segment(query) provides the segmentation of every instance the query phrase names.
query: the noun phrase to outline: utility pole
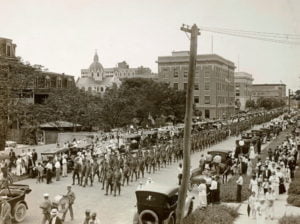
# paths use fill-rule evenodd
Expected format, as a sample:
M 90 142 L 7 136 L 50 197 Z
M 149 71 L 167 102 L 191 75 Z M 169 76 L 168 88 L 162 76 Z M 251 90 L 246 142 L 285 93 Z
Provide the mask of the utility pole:
M 288 92 L 288 106 L 289 110 L 288 110 L 290 114 L 290 107 L 291 107 L 290 103 L 291 93 L 291 89 L 289 89 Z
M 190 43 L 190 56 L 188 78 L 188 84 L 186 100 L 185 124 L 184 135 L 183 163 L 182 181 L 179 192 L 178 204 L 176 212 L 176 224 L 181 224 L 183 219 L 185 203 L 188 186 L 190 175 L 190 155 L 191 141 L 190 143 L 191 136 L 191 132 L 193 109 L 194 88 L 195 72 L 196 68 L 197 48 L 197 39 L 200 34 L 199 29 L 195 23 L 191 29 L 187 26 L 183 25 L 180 30 L 191 34 Z

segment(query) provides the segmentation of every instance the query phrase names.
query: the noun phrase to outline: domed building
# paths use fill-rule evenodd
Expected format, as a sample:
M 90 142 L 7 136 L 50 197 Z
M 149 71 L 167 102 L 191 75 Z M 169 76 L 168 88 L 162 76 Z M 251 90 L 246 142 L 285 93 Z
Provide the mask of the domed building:
M 79 89 L 90 92 L 94 94 L 103 94 L 107 88 L 111 87 L 114 83 L 118 86 L 122 85 L 121 84 L 121 81 L 116 77 L 114 75 L 110 76 L 106 76 L 102 65 L 99 61 L 99 58 L 97 52 L 96 52 L 94 56 L 93 62 L 91 64 L 88 69 L 82 69 L 81 72 L 81 77 L 77 80 L 76 85 Z

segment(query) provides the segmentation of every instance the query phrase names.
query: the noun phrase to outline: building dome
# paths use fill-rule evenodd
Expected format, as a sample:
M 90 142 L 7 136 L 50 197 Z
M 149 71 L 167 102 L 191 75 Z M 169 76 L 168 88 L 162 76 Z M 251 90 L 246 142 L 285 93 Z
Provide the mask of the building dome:
M 103 70 L 104 70 L 102 65 L 101 64 L 100 62 L 99 64 L 99 59 L 97 53 L 97 51 L 94 56 L 94 60 L 92 64 L 90 65 L 89 70 L 92 71 L 99 71 L 103 72 Z

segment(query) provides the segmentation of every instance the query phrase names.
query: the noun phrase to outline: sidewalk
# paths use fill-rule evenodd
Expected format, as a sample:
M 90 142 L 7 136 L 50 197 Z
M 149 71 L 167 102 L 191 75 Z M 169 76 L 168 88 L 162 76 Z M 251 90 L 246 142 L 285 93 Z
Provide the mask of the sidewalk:
M 285 215 L 299 215 L 300 213 L 300 209 L 299 207 L 295 207 L 288 204 L 287 203 L 287 199 L 288 195 L 286 192 L 285 194 L 279 195 L 278 200 L 275 201 L 274 205 L 274 209 L 273 220 L 267 219 L 265 220 L 265 224 L 277 224 L 279 219 Z M 238 210 L 240 216 L 236 219 L 234 223 L 237 224 L 256 224 L 256 219 L 249 217 L 247 211 L 248 203 L 249 202 L 245 201 L 240 204 L 238 203 L 233 203 L 227 204 L 234 207 L 236 207 L 240 206 Z M 286 131 L 285 131 L 280 134 L 283 136 L 279 136 L 280 139 L 285 137 L 286 135 Z M 285 191 L 288 191 L 288 187 L 287 190 Z

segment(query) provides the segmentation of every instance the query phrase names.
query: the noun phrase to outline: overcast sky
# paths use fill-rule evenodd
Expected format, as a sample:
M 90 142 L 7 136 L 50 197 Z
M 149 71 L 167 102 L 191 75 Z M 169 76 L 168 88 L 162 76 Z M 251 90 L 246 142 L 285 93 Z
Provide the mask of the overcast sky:
M 51 71 L 79 76 L 81 68 L 87 68 L 92 61 L 95 50 L 98 49 L 99 59 L 104 67 L 113 67 L 119 62 L 125 60 L 132 67 L 143 65 L 149 67 L 157 73 L 157 66 L 156 61 L 158 56 L 170 55 L 173 50 L 189 50 L 189 41 L 184 33 L 180 29 L 182 23 L 191 25 L 195 22 L 198 26 L 217 27 L 268 32 L 300 34 L 300 0 L 294 0 L 135 0 L 0 0 L 0 37 L 12 38 L 17 45 L 17 55 L 33 64 L 42 64 Z M 239 56 L 239 70 L 252 73 L 255 83 L 280 83 L 280 80 L 292 89 L 300 88 L 300 45 L 287 45 L 218 34 L 214 34 L 214 52 L 232 61 L 237 65 Z M 211 34 L 203 31 L 198 40 L 198 54 L 204 54 L 211 53 Z

